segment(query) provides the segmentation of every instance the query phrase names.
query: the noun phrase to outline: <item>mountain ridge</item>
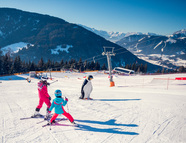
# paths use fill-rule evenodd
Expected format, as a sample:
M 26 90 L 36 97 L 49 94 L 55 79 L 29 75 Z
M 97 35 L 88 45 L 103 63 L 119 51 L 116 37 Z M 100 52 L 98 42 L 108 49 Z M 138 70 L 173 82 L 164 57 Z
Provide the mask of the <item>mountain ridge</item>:
M 185 47 L 186 47 L 185 43 L 186 43 L 185 38 L 186 40 L 186 29 L 183 29 L 175 32 L 171 35 L 160 35 L 153 33 L 132 32 L 125 33 L 119 32 L 113 32 L 114 33 L 123 33 L 122 37 L 117 37 L 117 34 L 114 38 L 116 39 L 112 39 L 112 37 L 112 31 L 110 35 L 109 32 L 100 30 L 96 30 L 96 29 L 81 25 L 82 26 L 91 31 L 103 37 L 107 40 L 109 40 L 125 48 L 131 52 L 139 58 L 157 65 L 162 65 L 167 68 L 175 68 L 178 66 L 184 65 L 186 62 L 186 54 L 185 56 L 186 51 Z M 147 43 L 145 45 L 141 44 L 143 43 Z M 106 34 L 101 34 L 104 33 Z
M 62 19 L 51 16 L 34 13 L 26 12 L 16 9 L 4 8 L 0 8 L 1 15 L 0 16 L 0 32 L 1 30 L 0 45 L 1 49 L 7 46 L 20 42 L 24 43 L 28 43 L 26 47 L 22 47 L 17 53 L 13 53 L 13 57 L 17 56 L 19 55 L 23 60 L 27 61 L 31 61 L 38 62 L 42 57 L 44 61 L 51 59 L 54 61 L 68 60 L 73 59 L 79 60 L 81 58 L 84 60 L 92 58 L 96 56 L 97 60 L 102 64 L 107 63 L 106 56 L 102 57 L 103 47 L 106 46 L 111 47 L 115 47 L 116 55 L 112 57 L 112 61 L 113 67 L 123 65 L 129 64 L 136 63 L 136 61 L 140 64 L 148 64 L 148 70 L 153 71 L 159 67 L 149 63 L 137 58 L 137 57 L 127 50 L 116 44 L 104 39 L 104 38 L 76 24 L 69 23 Z

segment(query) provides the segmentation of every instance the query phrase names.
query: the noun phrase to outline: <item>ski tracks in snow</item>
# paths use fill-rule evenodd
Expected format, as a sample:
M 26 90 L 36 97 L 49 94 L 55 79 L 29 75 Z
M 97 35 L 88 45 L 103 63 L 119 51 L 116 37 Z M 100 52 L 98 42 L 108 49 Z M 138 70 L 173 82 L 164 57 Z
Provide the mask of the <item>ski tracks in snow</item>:
M 4 132 L 5 126 L 5 121 L 3 116 L 2 123 L 2 129 L 3 127 L 2 136 L 2 143 L 5 143 L 5 136 Z
M 153 133 L 153 135 L 156 134 L 159 136 L 165 129 L 173 119 L 175 117 L 172 117 L 166 120 L 161 124 L 159 126 Z
M 155 129 L 151 137 L 147 139 L 148 140 L 144 143 L 150 142 L 148 141 L 152 140 L 153 137 L 154 139 L 155 135 L 157 139 L 159 135 L 160 136 L 164 131 L 170 123 L 171 122 L 172 122 L 175 117 L 175 116 L 172 117 L 167 119 L 160 124 L 157 128 L 158 129 Z
M 48 132 L 56 142 L 56 143 L 60 143 L 60 141 L 58 141 L 56 137 L 51 133 L 52 132 L 47 129 Z

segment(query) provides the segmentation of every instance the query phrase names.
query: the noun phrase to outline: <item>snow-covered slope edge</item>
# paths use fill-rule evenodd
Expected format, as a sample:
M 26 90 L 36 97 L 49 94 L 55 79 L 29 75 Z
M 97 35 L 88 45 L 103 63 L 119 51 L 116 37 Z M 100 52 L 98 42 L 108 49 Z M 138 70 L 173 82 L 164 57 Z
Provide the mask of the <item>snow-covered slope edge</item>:
M 31 79 L 30 83 L 23 79 L 19 78 L 7 77 L 7 81 L 1 79 L 0 87 L 4 90 L 0 90 L 0 114 L 1 118 L 0 131 L 1 139 L 2 143 L 22 142 L 45 143 L 61 142 L 66 143 L 86 142 L 93 143 L 97 142 L 108 143 L 118 142 L 131 143 L 137 143 L 152 142 L 159 143 L 163 142 L 174 143 L 182 143 L 186 142 L 185 132 L 186 118 L 185 110 L 186 102 L 185 89 L 186 83 L 182 81 L 169 80 L 169 85 L 167 90 L 167 79 L 175 79 L 175 77 L 185 77 L 186 74 L 178 74 L 138 76 L 119 76 L 115 75 L 113 78 L 117 86 L 111 88 L 109 85 L 108 75 L 95 72 L 96 73 L 52 73 L 52 77 L 59 81 L 49 86 L 48 89 L 49 94 L 53 99 L 55 98 L 54 91 L 58 89 L 62 90 L 63 96 L 69 99 L 68 104 L 63 108 L 72 115 L 79 127 L 70 127 L 71 123 L 68 120 L 60 121 L 58 125 L 54 126 L 49 127 L 42 128 L 42 125 L 48 123 L 42 119 L 37 119 L 19 120 L 23 117 L 28 117 L 33 114 L 38 103 L 37 79 Z M 78 99 L 80 95 L 80 88 L 84 79 L 83 77 L 88 75 L 91 74 L 95 77 L 92 81 L 93 89 L 91 96 L 94 100 L 88 101 Z M 46 110 L 46 105 L 43 106 L 40 111 L 41 114 L 45 114 Z M 65 118 L 62 114 L 58 119 Z M 21 75 L 21 77 L 27 77 L 27 75 Z

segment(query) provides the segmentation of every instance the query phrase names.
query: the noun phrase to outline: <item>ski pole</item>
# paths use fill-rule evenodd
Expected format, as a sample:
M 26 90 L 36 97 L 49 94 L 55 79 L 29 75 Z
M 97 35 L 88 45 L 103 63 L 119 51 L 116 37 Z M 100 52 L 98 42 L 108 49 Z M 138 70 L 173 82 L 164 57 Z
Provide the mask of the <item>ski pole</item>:
M 67 104 L 67 108 L 69 114 L 69 112 L 68 103 Z
M 52 84 L 58 81 L 58 80 L 54 81 L 49 84 Z
M 68 102 L 67 103 L 67 108 L 69 114 Z M 66 100 L 66 97 L 65 98 Z
M 50 124 L 50 131 L 51 129 L 51 122 Z

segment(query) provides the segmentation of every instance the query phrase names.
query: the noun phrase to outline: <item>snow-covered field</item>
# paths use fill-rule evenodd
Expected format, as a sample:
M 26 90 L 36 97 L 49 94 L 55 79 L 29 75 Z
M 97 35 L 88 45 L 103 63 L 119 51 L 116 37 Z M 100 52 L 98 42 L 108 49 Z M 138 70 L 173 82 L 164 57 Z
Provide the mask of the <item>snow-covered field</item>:
M 18 51 L 24 49 L 22 48 L 26 48 L 27 50 L 28 46 L 27 48 L 28 44 L 31 46 L 34 46 L 32 44 L 28 43 L 22 42 L 18 42 L 20 43 L 16 43 L 6 46 L 7 47 L 2 47 L 0 50 L 2 51 L 3 55 L 4 55 L 9 52 L 12 53 L 17 53 Z
M 13 76 L 7 77 L 0 77 L 0 127 L 1 143 L 53 143 L 136 143 L 186 143 L 186 81 L 168 80 L 166 79 L 175 79 L 175 77 L 186 77 L 186 74 L 154 75 L 150 75 L 142 76 L 138 75 L 134 76 L 121 76 L 115 75 L 114 79 L 116 86 L 114 87 L 109 87 L 109 82 L 108 75 L 94 72 L 95 73 L 52 73 L 54 80 L 58 80 L 58 82 L 51 84 L 48 89 L 50 95 L 54 99 L 54 91 L 59 88 L 63 93 L 63 97 L 68 97 L 69 101 L 65 109 L 68 112 L 73 116 L 79 127 L 72 127 L 68 120 L 60 121 L 61 126 L 51 126 L 51 130 L 49 130 L 50 127 L 43 128 L 42 125 L 47 122 L 40 122 L 44 119 L 35 119 L 19 120 L 23 117 L 28 117 L 32 115 L 38 103 L 37 83 L 38 79 L 32 79 L 30 84 L 25 79 L 28 75 Z M 91 97 L 95 100 L 79 100 L 81 86 L 84 79 L 83 77 L 88 75 L 91 74 L 95 77 L 92 81 L 93 87 L 94 88 Z M 41 114 L 45 114 L 46 106 L 44 105 L 41 110 Z M 59 118 L 64 118 L 63 116 L 59 116 Z

